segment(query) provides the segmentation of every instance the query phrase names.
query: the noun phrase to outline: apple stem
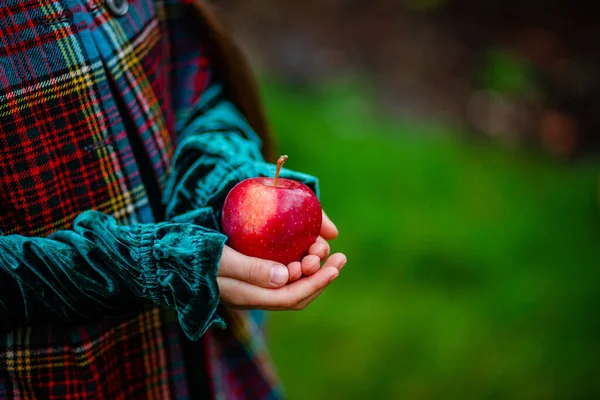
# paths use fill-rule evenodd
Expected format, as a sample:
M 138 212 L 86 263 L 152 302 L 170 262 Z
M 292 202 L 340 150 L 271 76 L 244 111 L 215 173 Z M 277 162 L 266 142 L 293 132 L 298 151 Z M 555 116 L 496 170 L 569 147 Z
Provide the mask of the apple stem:
M 276 173 L 275 175 L 274 182 L 273 186 L 276 187 L 279 179 L 279 176 L 282 165 L 287 161 L 288 157 L 287 155 L 281 155 L 277 161 Z

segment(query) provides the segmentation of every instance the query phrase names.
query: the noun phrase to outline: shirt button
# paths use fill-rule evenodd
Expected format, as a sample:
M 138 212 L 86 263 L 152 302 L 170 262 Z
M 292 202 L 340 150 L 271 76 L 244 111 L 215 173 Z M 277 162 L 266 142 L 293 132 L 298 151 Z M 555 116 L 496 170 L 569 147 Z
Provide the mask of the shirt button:
M 111 13 L 115 16 L 117 17 L 124 16 L 128 11 L 129 5 L 128 0 L 106 0 L 106 6 Z

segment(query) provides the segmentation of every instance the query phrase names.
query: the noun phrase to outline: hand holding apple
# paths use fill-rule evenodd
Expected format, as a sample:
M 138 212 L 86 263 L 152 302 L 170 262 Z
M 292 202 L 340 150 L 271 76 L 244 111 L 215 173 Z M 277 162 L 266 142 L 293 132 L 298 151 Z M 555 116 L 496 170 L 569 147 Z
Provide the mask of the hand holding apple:
M 346 256 L 340 252 L 328 257 L 330 250 L 327 240 L 335 239 L 338 233 L 336 227 L 322 211 L 314 193 L 305 187 L 308 192 L 304 191 L 299 200 L 301 205 L 304 198 L 312 199 L 308 204 L 319 211 L 308 214 L 313 221 L 319 221 L 316 227 L 308 224 L 311 228 L 309 236 L 300 229 L 281 230 L 283 237 L 298 236 L 308 238 L 302 245 L 308 249 L 300 251 L 296 246 L 287 246 L 284 240 L 264 246 L 264 239 L 253 233 L 256 229 L 259 233 L 262 226 L 252 224 L 265 219 L 264 215 L 253 220 L 246 215 L 239 218 L 243 208 L 259 214 L 262 210 L 255 197 L 243 201 L 248 194 L 248 190 L 243 190 L 227 200 L 223 215 L 223 227 L 231 242 L 241 253 L 225 245 L 223 252 L 217 279 L 222 303 L 231 307 L 241 309 L 290 310 L 302 310 L 321 294 L 328 284 L 336 278 L 346 262 Z M 255 249 L 243 241 L 247 239 L 263 245 L 262 252 L 272 254 L 265 257 L 271 258 L 276 251 L 279 242 L 283 250 L 290 249 L 282 252 L 287 258 L 279 260 L 284 262 L 290 259 L 299 260 L 303 254 L 309 253 L 299 261 L 294 261 L 285 266 L 269 259 L 248 256 L 242 253 L 252 253 Z M 275 179 L 267 180 L 268 185 L 266 200 L 279 201 L 277 193 L 298 194 L 293 190 L 280 188 L 279 184 L 286 181 L 278 179 L 280 169 L 286 157 L 279 159 Z M 249 185 L 260 194 L 265 192 L 265 178 L 258 178 L 257 185 Z M 271 204 L 270 210 L 284 210 L 284 215 L 294 207 L 276 207 Z M 255 226 L 249 235 L 245 235 L 244 225 L 247 220 L 249 225 Z M 295 217 L 305 217 L 303 206 Z M 291 223 L 298 223 L 292 214 Z M 279 240 L 278 235 L 266 234 Z M 282 225 L 275 224 L 274 230 Z M 276 190 L 287 190 L 282 193 Z M 275 252 L 271 252 L 275 246 Z

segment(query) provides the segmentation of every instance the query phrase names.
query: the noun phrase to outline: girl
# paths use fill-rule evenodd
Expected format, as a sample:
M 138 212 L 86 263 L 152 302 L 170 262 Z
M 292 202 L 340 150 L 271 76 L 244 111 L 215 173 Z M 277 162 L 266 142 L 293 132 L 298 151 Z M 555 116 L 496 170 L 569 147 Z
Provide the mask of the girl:
M 0 0 L 0 399 L 121 399 L 280 398 L 279 384 L 270 367 L 259 326 L 246 309 L 303 309 L 338 275 L 346 260 L 343 254 L 329 256 L 328 240 L 338 235 L 335 227 L 325 216 L 321 236 L 303 260 L 284 266 L 272 261 L 247 257 L 226 246 L 218 225 L 223 199 L 234 184 L 248 177 L 273 175 L 274 166 L 263 161 L 263 155 L 271 156 L 271 142 L 254 81 L 243 58 L 206 4 L 169 0 Z M 304 182 L 317 191 L 316 178 L 287 170 L 283 175 Z

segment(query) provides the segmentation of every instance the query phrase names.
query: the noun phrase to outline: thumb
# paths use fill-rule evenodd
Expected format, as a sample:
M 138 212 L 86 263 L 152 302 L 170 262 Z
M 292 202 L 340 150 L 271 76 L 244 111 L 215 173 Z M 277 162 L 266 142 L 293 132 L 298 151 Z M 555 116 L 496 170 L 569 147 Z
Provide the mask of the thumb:
M 228 277 L 266 288 L 276 288 L 285 285 L 289 279 L 289 275 L 287 267 L 277 262 L 253 257 L 246 256 L 227 246 L 224 246 L 219 269 L 218 276 L 223 277 Z

